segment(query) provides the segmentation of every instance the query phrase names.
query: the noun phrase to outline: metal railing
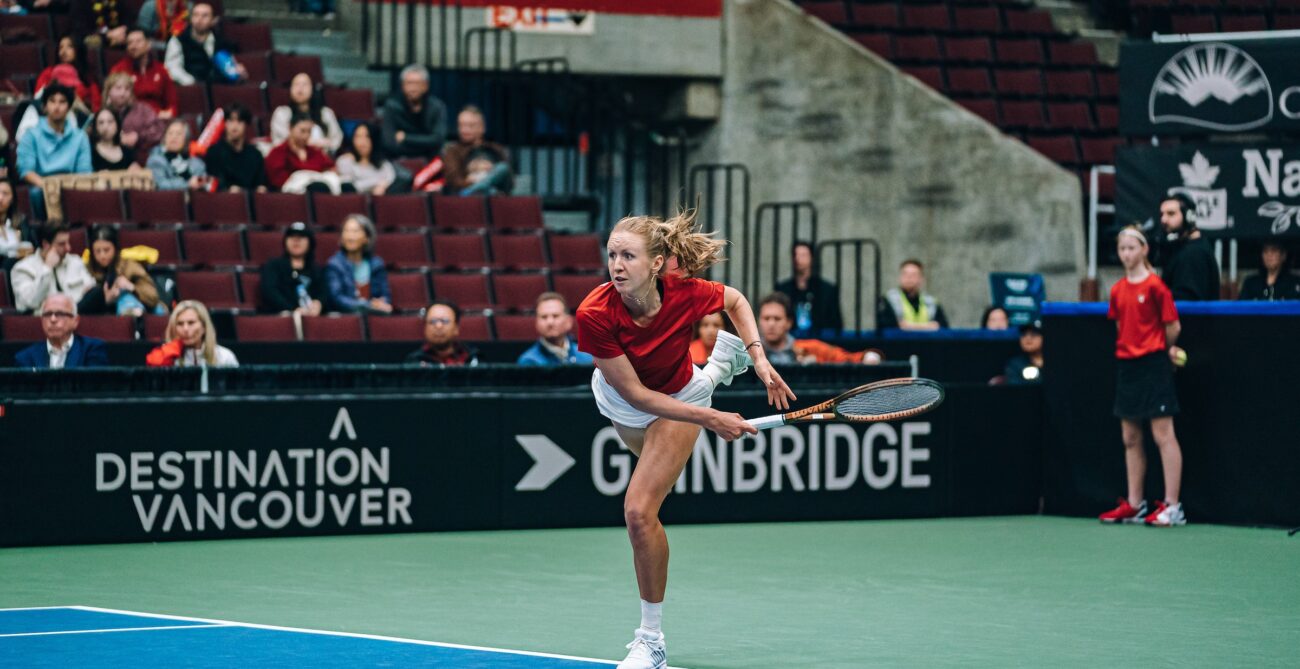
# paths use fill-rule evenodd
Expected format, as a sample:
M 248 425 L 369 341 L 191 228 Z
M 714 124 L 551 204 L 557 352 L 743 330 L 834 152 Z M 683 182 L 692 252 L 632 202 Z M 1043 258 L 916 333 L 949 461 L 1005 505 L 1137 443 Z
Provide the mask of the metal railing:
M 781 277 L 781 258 L 785 257 L 790 264 L 790 273 L 793 274 L 790 244 L 782 245 L 782 229 L 789 226 L 790 243 L 799 240 L 808 241 L 816 248 L 818 236 L 818 210 L 812 201 L 793 201 L 788 202 L 766 202 L 759 205 L 755 212 L 752 227 L 745 230 L 747 267 L 742 283 L 747 289 L 749 295 L 757 297 L 764 294 L 774 287 Z M 762 279 L 761 262 L 761 246 L 766 246 L 771 249 L 770 281 L 765 289 Z M 764 224 L 770 222 L 770 239 L 763 239 Z M 801 236 L 800 232 L 805 226 L 809 233 Z
M 841 291 L 841 308 L 849 285 L 844 282 L 845 267 L 844 260 L 844 253 L 847 248 L 852 250 L 853 264 L 852 302 L 854 306 L 852 328 L 849 327 L 849 320 L 845 318 L 845 329 L 864 331 L 863 304 L 863 255 L 864 247 L 869 248 L 872 253 L 873 277 L 871 292 L 872 298 L 869 307 L 874 330 L 879 328 L 874 315 L 874 311 L 880 299 L 882 274 L 881 261 L 881 248 L 877 240 L 868 238 L 853 238 L 822 241 L 816 245 L 815 257 L 819 267 L 823 268 L 822 278 L 829 276 L 824 270 L 827 266 L 822 260 L 827 250 L 834 250 L 835 266 L 834 281 Z
M 747 234 L 749 230 L 749 215 L 751 204 L 751 177 L 747 166 L 737 163 L 708 163 L 692 166 L 689 173 L 690 202 L 697 203 L 702 217 L 698 222 L 702 229 L 719 232 L 721 237 L 744 250 L 748 242 L 744 237 L 738 238 L 735 233 Z M 711 276 L 716 279 L 718 274 L 722 275 L 722 281 L 728 284 L 732 283 L 732 263 L 728 262 L 715 267 L 721 267 L 720 271 L 711 271 Z M 738 272 L 742 287 L 745 281 L 743 265 Z

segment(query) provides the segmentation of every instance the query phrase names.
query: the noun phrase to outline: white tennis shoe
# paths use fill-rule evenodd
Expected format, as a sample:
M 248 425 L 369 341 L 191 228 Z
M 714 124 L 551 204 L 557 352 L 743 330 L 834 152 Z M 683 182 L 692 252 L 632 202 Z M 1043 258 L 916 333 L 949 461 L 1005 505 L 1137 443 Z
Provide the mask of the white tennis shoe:
M 738 337 L 724 330 L 719 330 L 715 344 L 707 363 L 703 368 L 703 372 L 710 380 L 715 388 L 721 385 L 730 385 L 733 379 L 747 371 L 751 362 L 751 358 L 745 349 L 742 340 Z
M 617 669 L 667 669 L 667 663 L 664 633 L 638 628 L 635 632 L 634 640 L 627 645 L 629 652 L 625 659 L 617 665 Z

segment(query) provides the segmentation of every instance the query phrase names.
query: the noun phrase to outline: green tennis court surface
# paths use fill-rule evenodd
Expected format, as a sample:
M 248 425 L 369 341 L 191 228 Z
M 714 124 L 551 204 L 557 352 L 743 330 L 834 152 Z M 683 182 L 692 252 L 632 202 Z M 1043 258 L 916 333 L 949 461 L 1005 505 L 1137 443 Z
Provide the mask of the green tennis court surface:
M 669 527 L 673 553 L 665 622 L 671 664 L 682 667 L 1055 666 L 1294 666 L 1300 649 L 1300 544 L 1282 531 L 1196 525 L 1166 530 L 1137 527 L 1104 527 L 1090 520 L 1021 517 L 974 519 Z M 618 660 L 640 616 L 626 539 L 620 528 L 199 542 L 0 550 L 0 608 L 76 605 Z

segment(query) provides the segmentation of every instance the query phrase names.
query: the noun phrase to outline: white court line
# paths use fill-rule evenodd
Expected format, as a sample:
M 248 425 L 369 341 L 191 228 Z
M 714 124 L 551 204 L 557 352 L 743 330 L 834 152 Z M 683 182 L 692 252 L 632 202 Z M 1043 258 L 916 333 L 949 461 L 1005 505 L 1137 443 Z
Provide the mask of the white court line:
M 51 610 L 72 608 L 74 607 L 60 605 L 60 606 L 27 607 L 0 608 L 0 612 L 17 611 Z
M 60 635 L 79 634 L 90 634 L 124 632 L 147 631 L 203 628 L 224 627 L 231 627 L 231 625 L 221 624 L 199 624 L 197 625 L 169 626 L 94 629 L 86 630 L 72 630 L 41 632 L 17 633 L 0 634 L 0 638 Z M 57 607 L 61 609 L 70 607 Z

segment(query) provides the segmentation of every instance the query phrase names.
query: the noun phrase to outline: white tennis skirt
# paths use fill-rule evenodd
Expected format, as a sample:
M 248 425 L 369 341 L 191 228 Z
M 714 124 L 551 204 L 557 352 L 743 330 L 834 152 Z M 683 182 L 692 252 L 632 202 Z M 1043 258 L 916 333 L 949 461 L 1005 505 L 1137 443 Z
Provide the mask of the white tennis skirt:
M 592 379 L 592 387 L 597 406 L 600 413 L 614 422 L 630 428 L 645 428 L 660 417 L 638 410 L 628 403 L 604 377 L 600 370 L 595 369 Z M 695 406 L 710 407 L 713 385 L 700 368 L 692 365 L 693 377 L 680 391 L 671 395 L 675 399 Z

